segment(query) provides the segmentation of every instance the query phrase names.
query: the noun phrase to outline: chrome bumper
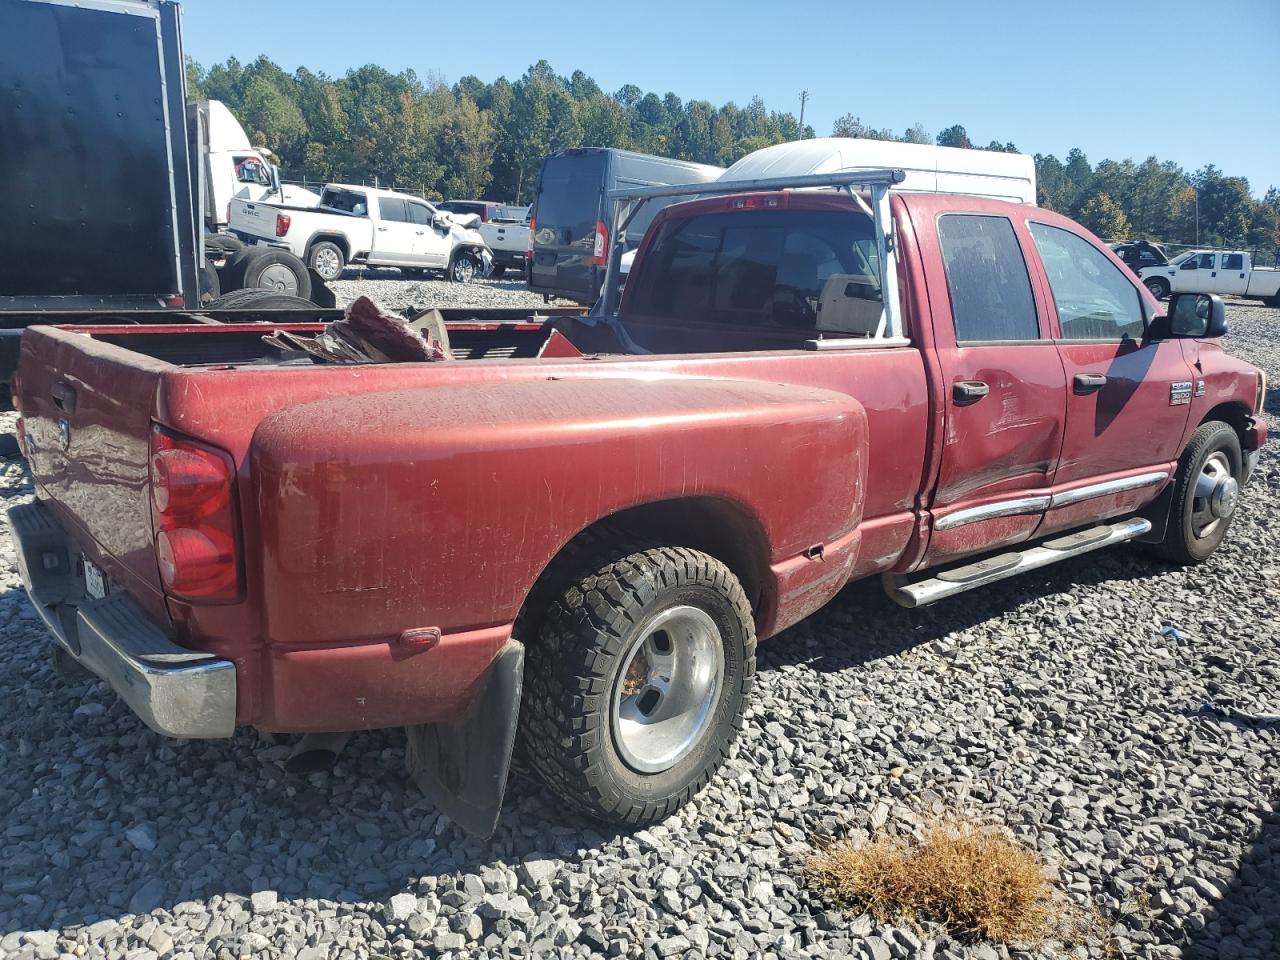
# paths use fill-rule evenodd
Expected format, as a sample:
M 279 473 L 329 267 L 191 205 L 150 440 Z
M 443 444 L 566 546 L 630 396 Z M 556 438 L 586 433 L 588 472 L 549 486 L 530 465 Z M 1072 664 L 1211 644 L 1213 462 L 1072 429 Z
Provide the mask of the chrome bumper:
M 233 735 L 236 709 L 236 680 L 234 663 L 176 645 L 127 593 L 119 592 L 94 600 L 85 593 L 80 551 L 42 503 L 34 502 L 10 508 L 7 513 L 19 569 L 32 603 L 58 644 L 78 662 L 106 681 L 147 725 L 161 734 L 182 738 L 221 738 Z

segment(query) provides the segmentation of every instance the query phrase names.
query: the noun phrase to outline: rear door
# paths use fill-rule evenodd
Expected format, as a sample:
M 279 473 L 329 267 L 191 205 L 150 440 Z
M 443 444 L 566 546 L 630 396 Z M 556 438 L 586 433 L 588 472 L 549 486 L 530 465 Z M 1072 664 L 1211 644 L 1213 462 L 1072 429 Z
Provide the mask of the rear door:
M 1211 292 L 1224 295 L 1243 295 L 1248 288 L 1249 274 L 1244 254 L 1240 252 L 1220 253 L 1214 288 Z
M 1061 360 L 1052 339 L 1047 306 L 1033 284 L 1024 254 L 1024 227 L 1007 216 L 982 213 L 944 212 L 932 223 L 916 223 L 928 278 L 939 361 L 944 375 L 946 409 L 943 454 L 931 508 L 935 522 L 925 563 L 930 564 L 1027 539 L 1036 529 L 1049 503 L 1048 490 L 1057 469 L 1065 419 L 1065 379 Z M 918 220 L 933 209 L 922 202 L 912 207 Z
M 544 163 L 535 204 L 536 230 L 532 238 L 533 260 L 530 285 L 535 289 L 565 295 L 586 303 L 592 303 L 598 297 L 602 274 L 595 262 L 594 251 L 597 225 L 602 216 L 603 193 L 609 155 L 602 151 L 551 155 Z
M 1196 381 L 1178 340 L 1145 341 L 1141 288 L 1085 236 L 1063 226 L 1032 221 L 1028 226 L 1056 316 L 1057 344 L 1067 380 L 1065 437 L 1055 484 L 1058 501 L 1041 534 L 1132 511 L 1163 483 L 1171 462 L 1179 456 Z
M 411 222 L 405 200 L 400 197 L 376 197 L 379 218 L 375 225 L 373 244 L 373 259 L 381 263 L 415 265 L 422 262 L 422 258 L 415 252 L 417 243 L 416 231 L 422 229 Z

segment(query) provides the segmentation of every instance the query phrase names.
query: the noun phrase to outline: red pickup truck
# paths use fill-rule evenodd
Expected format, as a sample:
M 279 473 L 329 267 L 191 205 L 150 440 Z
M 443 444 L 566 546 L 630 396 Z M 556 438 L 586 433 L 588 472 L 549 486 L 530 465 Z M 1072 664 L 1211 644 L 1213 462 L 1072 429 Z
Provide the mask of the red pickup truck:
M 407 726 L 422 784 L 466 827 L 493 830 L 513 748 L 565 799 L 602 818 L 641 824 L 668 815 L 712 777 L 736 733 L 753 678 L 756 644 L 817 610 L 853 579 L 880 575 L 894 599 L 913 607 L 1112 543 L 1143 539 L 1175 563 L 1202 562 L 1220 543 L 1265 438 L 1262 373 L 1218 347 L 1225 325 L 1220 300 L 1185 295 L 1162 308 L 1104 245 L 1077 224 L 1043 209 L 983 199 L 890 192 L 874 212 L 862 194 L 774 191 L 720 195 L 664 208 L 648 230 L 615 316 L 453 330 L 453 360 L 353 365 L 289 361 L 263 337 L 269 326 L 30 328 L 23 338 L 15 397 L 38 500 L 9 511 L 25 582 L 60 651 L 96 671 L 157 731 L 179 737 L 229 737 L 238 724 L 287 733 Z

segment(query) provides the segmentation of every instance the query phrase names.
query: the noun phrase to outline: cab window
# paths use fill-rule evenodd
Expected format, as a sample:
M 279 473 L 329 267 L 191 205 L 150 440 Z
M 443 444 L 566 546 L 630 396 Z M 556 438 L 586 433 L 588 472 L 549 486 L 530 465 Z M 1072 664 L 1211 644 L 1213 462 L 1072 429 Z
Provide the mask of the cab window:
M 1223 254 L 1222 270 L 1227 271 L 1243 271 L 1244 267 L 1243 262 L 1243 254 L 1239 253 Z
M 1140 339 L 1144 330 L 1141 300 L 1137 289 L 1111 261 L 1089 242 L 1068 230 L 1039 223 L 1030 223 L 1029 229 L 1045 269 L 1058 312 L 1062 339 L 1070 340 L 1103 340 Z
M 408 208 L 410 221 L 415 224 L 425 225 L 429 225 L 432 219 L 430 210 L 425 204 L 413 203 L 408 203 Z
M 379 218 L 385 221 L 410 222 L 407 214 L 405 201 L 401 198 L 395 198 L 381 197 L 379 201 Z
M 957 343 L 1030 341 L 1039 339 L 1039 323 L 1027 268 L 1012 224 L 1008 218 L 988 215 L 946 214 L 938 220 L 938 232 L 949 292 Z

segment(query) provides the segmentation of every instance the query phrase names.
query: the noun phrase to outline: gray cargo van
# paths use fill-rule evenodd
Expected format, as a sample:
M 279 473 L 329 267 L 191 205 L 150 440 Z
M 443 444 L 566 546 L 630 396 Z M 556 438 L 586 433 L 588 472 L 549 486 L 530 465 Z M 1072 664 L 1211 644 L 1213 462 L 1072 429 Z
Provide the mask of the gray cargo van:
M 705 182 L 718 179 L 724 168 L 609 148 L 577 148 L 558 152 L 544 158 L 531 214 L 532 248 L 529 282 L 530 288 L 547 296 L 567 298 L 583 304 L 593 304 L 601 292 L 609 249 L 608 224 L 612 221 L 604 195 L 611 189 L 640 186 Z M 655 214 L 670 201 L 655 200 L 645 204 L 627 230 L 626 249 L 637 247 Z

